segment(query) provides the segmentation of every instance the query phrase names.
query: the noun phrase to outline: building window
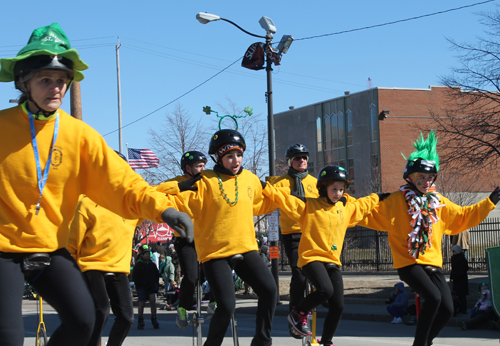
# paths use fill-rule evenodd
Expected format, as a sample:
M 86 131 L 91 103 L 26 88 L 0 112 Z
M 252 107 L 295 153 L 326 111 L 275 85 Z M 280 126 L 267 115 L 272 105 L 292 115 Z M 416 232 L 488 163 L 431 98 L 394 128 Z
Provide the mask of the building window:
M 316 121 L 317 133 L 317 149 L 318 153 L 321 153 L 323 151 L 322 144 L 322 125 L 321 116 L 318 116 Z
M 332 138 L 331 133 L 330 122 L 331 120 L 329 115 L 325 115 L 324 121 L 325 125 L 325 150 L 328 151 L 331 149 L 331 144 Z
M 379 143 L 378 112 L 378 108 L 375 104 L 371 104 L 370 107 L 371 131 L 371 143 L 370 147 L 371 157 L 371 161 L 372 179 L 374 186 L 375 191 L 380 191 L 381 186 L 380 181 L 379 155 Z
M 345 133 L 344 120 L 344 116 L 342 112 L 339 112 L 338 117 L 338 147 L 341 148 L 345 147 Z
M 347 110 L 346 115 L 347 113 L 347 149 L 348 169 L 351 181 L 352 180 L 354 180 L 354 160 L 353 139 L 353 131 L 352 116 L 352 112 L 351 110 Z

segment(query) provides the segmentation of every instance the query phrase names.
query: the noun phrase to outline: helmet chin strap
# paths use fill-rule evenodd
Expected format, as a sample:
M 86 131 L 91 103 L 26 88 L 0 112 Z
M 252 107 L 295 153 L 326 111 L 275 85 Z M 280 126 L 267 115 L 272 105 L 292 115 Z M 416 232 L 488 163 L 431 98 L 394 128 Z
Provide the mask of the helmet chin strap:
M 29 90 L 26 82 L 24 82 L 24 87 L 26 91 L 27 97 L 28 95 L 28 100 L 32 102 L 38 109 L 37 111 L 33 113 L 36 119 L 38 120 L 40 115 L 42 115 L 46 117 L 49 117 L 57 112 L 57 109 L 53 111 L 47 111 L 40 107 L 34 100 L 31 95 L 31 93 Z M 70 88 L 73 82 L 72 76 L 70 80 L 67 86 L 66 92 Z
M 38 120 L 40 115 L 42 115 L 46 117 L 48 117 L 54 114 L 57 110 L 50 112 L 43 109 L 36 103 L 32 97 L 31 93 L 28 88 L 27 85 L 26 81 L 24 84 L 24 86 L 26 91 L 27 97 L 28 95 L 28 100 L 32 102 L 38 109 L 37 111 L 33 113 L 36 119 Z
M 421 196 L 425 194 L 423 193 L 417 188 L 415 184 L 408 179 L 405 179 L 406 182 L 414 189 L 418 196 Z M 437 176 L 436 176 L 431 185 L 432 186 L 437 178 Z

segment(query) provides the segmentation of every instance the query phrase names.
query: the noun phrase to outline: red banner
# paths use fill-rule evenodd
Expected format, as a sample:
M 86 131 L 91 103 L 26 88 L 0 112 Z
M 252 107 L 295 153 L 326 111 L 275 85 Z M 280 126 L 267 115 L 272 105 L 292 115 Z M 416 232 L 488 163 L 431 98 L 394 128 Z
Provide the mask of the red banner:
M 159 241 L 163 243 L 173 238 L 173 230 L 165 223 L 160 224 L 148 222 L 146 221 L 141 224 L 140 229 L 141 237 L 144 237 L 141 241 L 142 244 L 157 242 Z

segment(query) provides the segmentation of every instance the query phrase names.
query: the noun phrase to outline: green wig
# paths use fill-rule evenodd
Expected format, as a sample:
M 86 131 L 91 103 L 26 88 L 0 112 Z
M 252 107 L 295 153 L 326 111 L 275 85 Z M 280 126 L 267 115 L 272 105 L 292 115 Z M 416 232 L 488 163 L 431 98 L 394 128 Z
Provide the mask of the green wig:
M 421 131 L 420 138 L 416 140 L 413 144 L 416 150 L 410 154 L 411 155 L 407 158 L 402 154 L 405 160 L 412 162 L 420 158 L 421 159 L 434 162 L 435 164 L 436 171 L 439 171 L 439 157 L 437 153 L 437 144 L 438 140 L 434 130 L 431 130 L 425 141 L 424 137 Z

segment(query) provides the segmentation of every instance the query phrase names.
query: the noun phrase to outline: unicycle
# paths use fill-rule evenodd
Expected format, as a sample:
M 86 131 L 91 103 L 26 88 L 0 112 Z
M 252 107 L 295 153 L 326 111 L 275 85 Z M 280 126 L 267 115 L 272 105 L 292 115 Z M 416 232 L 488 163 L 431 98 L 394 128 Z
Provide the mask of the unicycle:
M 45 325 L 43 319 L 43 312 L 42 297 L 38 294 L 37 294 L 39 302 L 38 307 L 37 305 L 38 320 L 39 320 L 37 329 L 36 338 L 36 346 L 46 346 L 48 341 L 47 340 L 46 330 Z
M 201 306 L 202 298 L 200 278 L 201 277 L 200 268 L 199 266 L 198 280 L 197 283 L 197 308 L 195 313 L 194 313 L 190 322 L 193 326 L 193 346 L 197 346 L 202 346 L 202 330 L 201 325 L 212 317 L 212 315 L 207 315 L 203 316 L 201 313 Z M 233 346 L 239 346 L 239 342 L 237 330 L 237 322 L 236 317 L 234 312 L 231 318 L 231 327 L 233 342 Z M 243 257 L 240 253 L 229 258 L 228 262 L 232 270 L 234 270 L 238 263 L 242 261 Z M 196 329 L 196 345 L 195 344 L 195 327 Z
M 308 315 L 307 320 L 310 327 L 311 333 L 311 335 L 305 336 L 302 339 L 302 345 L 305 346 L 319 346 L 319 342 L 318 344 L 316 336 L 317 314 L 317 310 L 316 307 L 315 307 L 310 315 Z M 305 296 L 306 296 L 310 293 L 316 289 L 309 280 L 307 280 Z
M 196 312 L 193 313 L 192 318 L 190 322 L 193 327 L 193 346 L 202 346 L 203 343 L 202 338 L 202 325 L 204 322 L 209 320 L 212 316 L 212 314 L 202 315 L 201 311 L 202 295 L 202 291 L 200 279 L 201 273 L 200 267 L 201 265 L 200 263 L 198 269 L 198 274 L 196 299 L 197 305 Z M 195 337 L 196 339 L 196 345 L 195 342 Z

